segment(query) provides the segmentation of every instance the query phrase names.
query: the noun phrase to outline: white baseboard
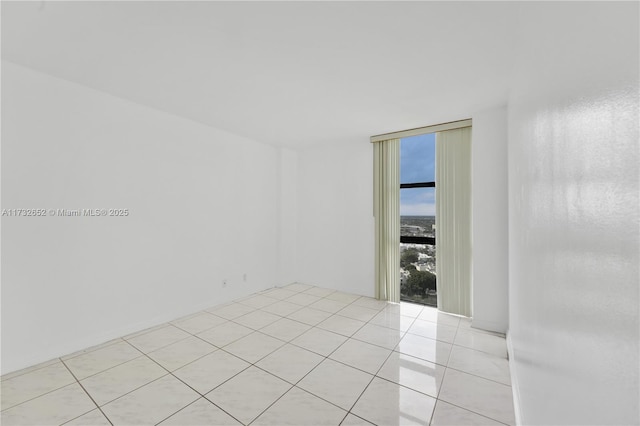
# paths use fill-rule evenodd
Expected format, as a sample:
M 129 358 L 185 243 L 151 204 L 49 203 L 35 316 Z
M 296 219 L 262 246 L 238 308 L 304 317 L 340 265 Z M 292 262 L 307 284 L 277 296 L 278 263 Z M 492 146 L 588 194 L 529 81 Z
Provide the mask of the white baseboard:
M 506 331 L 503 324 L 495 322 L 489 321 L 485 321 L 473 318 L 471 327 L 504 335 Z
M 515 366 L 515 361 L 514 350 L 511 338 L 510 332 L 508 330 L 506 334 L 506 339 L 507 349 L 509 360 L 509 366 L 512 390 L 516 425 L 523 425 L 521 408 L 520 399 L 519 385 L 518 381 Z

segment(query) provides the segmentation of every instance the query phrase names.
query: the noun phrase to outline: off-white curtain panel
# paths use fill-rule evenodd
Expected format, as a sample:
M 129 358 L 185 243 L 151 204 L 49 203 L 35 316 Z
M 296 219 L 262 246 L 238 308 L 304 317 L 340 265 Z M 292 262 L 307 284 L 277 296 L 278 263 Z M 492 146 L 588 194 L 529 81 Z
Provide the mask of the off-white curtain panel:
M 375 269 L 376 299 L 387 300 L 391 302 L 399 302 L 400 296 L 400 268 L 399 264 L 400 224 L 400 175 L 399 171 L 400 163 L 400 139 L 392 139 L 374 143 L 374 206 L 375 228 Z
M 436 133 L 436 260 L 438 309 L 445 312 L 467 316 L 472 316 L 472 285 L 471 184 L 471 126 Z

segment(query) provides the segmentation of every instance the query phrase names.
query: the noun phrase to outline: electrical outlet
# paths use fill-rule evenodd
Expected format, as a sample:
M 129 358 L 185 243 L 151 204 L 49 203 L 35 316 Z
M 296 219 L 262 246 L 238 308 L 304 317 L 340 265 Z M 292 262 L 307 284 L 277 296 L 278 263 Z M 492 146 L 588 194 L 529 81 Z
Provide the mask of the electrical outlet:
M 246 282 L 247 280 L 247 274 L 245 274 L 247 273 L 243 274 L 243 281 Z
M 227 281 L 225 278 L 222 282 L 222 286 L 224 289 L 227 285 Z

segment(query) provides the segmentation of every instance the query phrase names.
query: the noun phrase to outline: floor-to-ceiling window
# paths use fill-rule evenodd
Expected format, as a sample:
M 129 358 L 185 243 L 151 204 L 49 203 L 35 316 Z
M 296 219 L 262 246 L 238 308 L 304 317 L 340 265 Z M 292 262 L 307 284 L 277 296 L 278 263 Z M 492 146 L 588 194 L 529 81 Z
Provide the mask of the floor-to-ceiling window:
M 436 224 L 435 179 L 435 133 L 431 133 L 402 138 L 400 142 L 400 258 L 400 299 L 433 306 L 437 306 L 435 228 Z

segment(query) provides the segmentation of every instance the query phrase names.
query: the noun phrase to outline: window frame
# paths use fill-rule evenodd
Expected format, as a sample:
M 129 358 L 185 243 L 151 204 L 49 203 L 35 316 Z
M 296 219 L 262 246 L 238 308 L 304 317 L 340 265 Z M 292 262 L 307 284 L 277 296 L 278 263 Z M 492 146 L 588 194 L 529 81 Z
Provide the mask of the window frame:
M 400 243 L 411 244 L 418 244 L 431 245 L 436 246 L 436 237 L 406 236 L 400 235 Z M 404 189 L 413 188 L 436 188 L 436 182 L 417 182 L 415 183 L 400 183 L 400 190 Z

